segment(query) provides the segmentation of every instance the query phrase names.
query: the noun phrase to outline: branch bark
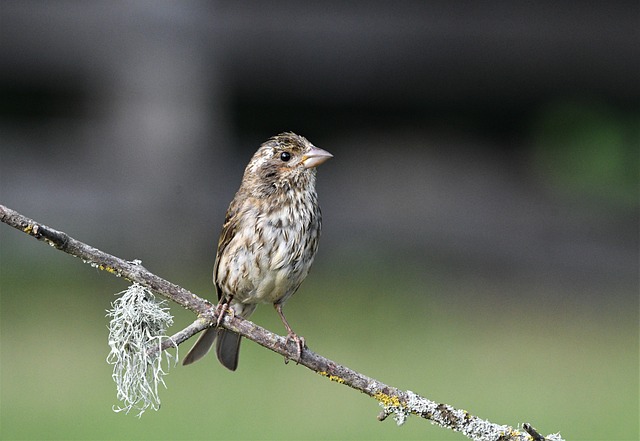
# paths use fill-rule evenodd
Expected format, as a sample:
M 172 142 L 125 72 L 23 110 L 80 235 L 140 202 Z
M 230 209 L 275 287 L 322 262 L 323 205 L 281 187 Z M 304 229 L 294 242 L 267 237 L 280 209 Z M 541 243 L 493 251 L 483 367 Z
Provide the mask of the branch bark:
M 411 414 L 425 418 L 442 427 L 461 432 L 471 440 L 490 441 L 562 441 L 558 433 L 543 437 L 527 422 L 520 429 L 505 425 L 495 424 L 448 405 L 431 401 L 408 390 L 404 391 L 364 375 L 315 353 L 306 347 L 301 355 L 299 363 L 330 380 L 353 388 L 377 400 L 384 407 L 377 419 L 384 420 L 391 414 L 399 425 Z M 204 329 L 215 324 L 218 318 L 214 306 L 206 300 L 148 271 L 137 261 L 130 262 L 108 254 L 73 238 L 66 234 L 30 219 L 0 204 L 0 220 L 5 223 L 31 236 L 73 256 L 78 257 L 92 266 L 141 285 L 195 313 L 198 318 L 190 325 L 163 342 L 162 351 L 183 342 Z M 248 339 L 289 359 L 297 357 L 297 348 L 294 342 L 271 332 L 241 317 L 225 314 L 220 325 Z

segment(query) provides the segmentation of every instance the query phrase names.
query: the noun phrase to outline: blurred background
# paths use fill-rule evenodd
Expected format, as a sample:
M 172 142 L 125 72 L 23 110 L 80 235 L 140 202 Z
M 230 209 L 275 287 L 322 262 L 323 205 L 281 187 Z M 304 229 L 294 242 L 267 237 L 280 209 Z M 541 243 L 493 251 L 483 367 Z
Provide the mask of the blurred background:
M 583 2 L 320 2 L 196 1 L 72 2 L 4 1 L 0 7 L 0 203 L 121 258 L 138 259 L 151 271 L 213 300 L 210 279 L 218 233 L 247 161 L 262 141 L 284 130 L 297 132 L 336 156 L 318 169 L 318 192 L 325 220 L 320 250 L 310 276 L 286 308 L 290 323 L 315 351 L 370 376 L 501 424 L 531 423 L 543 434 L 560 431 L 566 439 L 638 440 L 638 265 L 640 106 L 639 6 L 637 1 Z M 105 310 L 127 284 L 5 226 L 0 226 L 1 350 L 0 437 L 14 439 L 465 439 L 414 418 L 398 429 L 392 421 L 376 422 L 377 403 L 245 341 L 237 373 L 226 372 L 212 356 L 193 366 L 173 368 L 161 393 L 162 408 L 141 417 L 113 413 L 117 393 L 110 377 Z M 285 332 L 272 308 L 264 306 L 252 318 L 258 323 L 281 334 Z M 176 331 L 190 323 L 194 316 L 172 305 Z

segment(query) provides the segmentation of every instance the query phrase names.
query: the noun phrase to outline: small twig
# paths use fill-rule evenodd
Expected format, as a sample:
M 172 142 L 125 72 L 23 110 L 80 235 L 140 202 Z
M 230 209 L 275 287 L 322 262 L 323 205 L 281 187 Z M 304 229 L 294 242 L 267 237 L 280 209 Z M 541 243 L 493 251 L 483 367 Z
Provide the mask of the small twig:
M 192 323 L 192 324 L 163 341 L 159 347 L 154 345 L 146 352 L 151 357 L 160 351 L 164 351 L 170 348 L 173 348 L 189 339 L 194 335 L 209 327 L 210 325 L 209 320 L 199 318 Z
M 523 429 L 532 437 L 532 441 L 545 441 L 545 437 L 540 434 L 528 423 L 524 423 L 523 425 Z
M 391 414 L 399 425 L 411 414 L 427 419 L 442 427 L 461 432 L 470 439 L 488 441 L 543 441 L 561 441 L 560 435 L 553 435 L 543 438 L 528 425 L 521 430 L 508 426 L 495 424 L 474 416 L 463 410 L 429 400 L 410 391 L 403 391 L 366 376 L 315 353 L 306 347 L 298 363 L 331 380 L 350 387 L 376 399 L 384 408 L 378 419 L 383 420 Z M 38 239 L 46 242 L 60 250 L 80 258 L 93 266 L 147 287 L 197 314 L 197 320 L 162 343 L 161 350 L 178 345 L 202 330 L 215 324 L 218 318 L 212 304 L 196 295 L 149 272 L 138 263 L 126 261 L 98 250 L 63 233 L 36 222 L 0 204 L 0 220 Z M 219 325 L 290 359 L 296 359 L 297 348 L 294 342 L 271 332 L 241 317 L 225 314 Z M 152 355 L 158 348 L 148 350 Z

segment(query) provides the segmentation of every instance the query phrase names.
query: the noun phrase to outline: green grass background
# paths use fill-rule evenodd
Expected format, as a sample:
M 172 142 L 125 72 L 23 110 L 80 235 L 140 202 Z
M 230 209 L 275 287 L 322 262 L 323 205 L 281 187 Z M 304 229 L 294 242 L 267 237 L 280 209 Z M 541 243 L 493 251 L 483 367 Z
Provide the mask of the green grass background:
M 561 284 L 530 283 L 519 278 L 488 277 L 407 256 L 406 260 L 344 256 L 318 264 L 299 292 L 285 308 L 292 325 L 314 351 L 384 382 L 463 409 L 496 423 L 514 425 L 529 422 L 543 433 L 558 432 L 570 440 L 638 440 L 638 314 L 636 296 L 623 287 L 589 288 L 576 292 Z M 108 353 L 106 308 L 126 283 L 17 232 L 4 232 L 1 273 L 1 439 L 149 439 L 401 439 L 464 440 L 463 435 L 446 431 L 413 416 L 400 428 L 390 419 L 378 423 L 379 405 L 369 397 L 332 382 L 292 363 L 285 365 L 281 357 L 245 340 L 238 370 L 234 374 L 221 367 L 212 356 L 190 367 L 175 366 L 166 379 L 168 388 L 161 391 L 162 409 L 145 413 L 141 418 L 111 411 L 117 401 L 110 367 L 104 362 Z M 172 267 L 162 275 L 202 296 L 211 296 L 207 264 L 199 268 Z M 262 306 L 253 317 L 257 323 L 283 334 L 282 326 L 271 306 Z M 193 315 L 172 305 L 176 331 L 190 322 Z M 187 343 L 179 352 L 183 357 L 191 344 Z M 143 262 L 153 272 L 154 262 Z

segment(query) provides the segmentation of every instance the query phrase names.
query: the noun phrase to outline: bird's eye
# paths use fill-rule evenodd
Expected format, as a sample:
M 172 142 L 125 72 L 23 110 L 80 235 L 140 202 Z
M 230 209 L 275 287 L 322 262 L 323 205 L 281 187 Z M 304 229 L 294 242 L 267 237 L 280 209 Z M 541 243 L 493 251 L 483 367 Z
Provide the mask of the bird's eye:
M 286 162 L 290 160 L 291 159 L 291 155 L 290 153 L 285 151 L 280 154 L 280 159 L 284 162 Z

